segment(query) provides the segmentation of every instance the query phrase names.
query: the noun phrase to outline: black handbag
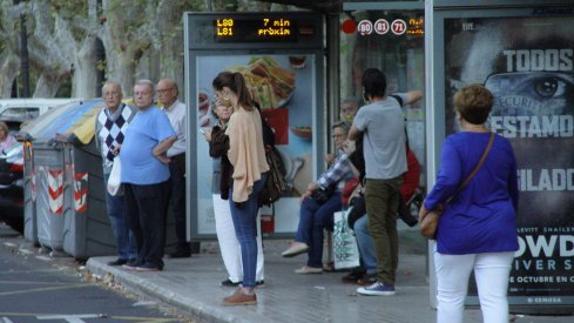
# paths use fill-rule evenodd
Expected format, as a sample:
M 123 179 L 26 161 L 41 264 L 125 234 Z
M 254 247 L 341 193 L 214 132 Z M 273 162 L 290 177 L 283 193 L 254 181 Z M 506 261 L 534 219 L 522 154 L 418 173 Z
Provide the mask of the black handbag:
M 349 205 L 353 207 L 351 211 L 348 215 L 347 221 L 350 228 L 354 230 L 354 223 L 361 217 L 366 215 L 366 205 L 364 196 L 361 194 L 359 195 L 354 197 L 350 200 Z
M 319 204 L 323 204 L 331 198 L 335 191 L 335 185 L 332 185 L 326 188 L 319 187 L 312 192 L 311 197 L 313 199 Z

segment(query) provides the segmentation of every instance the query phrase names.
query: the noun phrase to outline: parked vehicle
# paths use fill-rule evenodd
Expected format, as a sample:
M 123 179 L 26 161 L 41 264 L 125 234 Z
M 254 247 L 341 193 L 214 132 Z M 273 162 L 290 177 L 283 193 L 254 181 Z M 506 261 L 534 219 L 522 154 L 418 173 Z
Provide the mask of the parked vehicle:
M 17 98 L 19 99 L 6 99 L 0 100 L 0 121 L 4 121 L 11 130 L 19 130 L 22 124 L 34 119 L 55 107 L 72 102 L 81 100 L 80 99 L 60 98 L 47 99 L 39 98 L 27 98 L 23 99 Z
M 23 233 L 23 209 L 24 205 L 23 182 L 23 153 L 22 144 L 18 143 L 5 151 L 0 152 L 0 220 L 4 222 L 17 231 Z

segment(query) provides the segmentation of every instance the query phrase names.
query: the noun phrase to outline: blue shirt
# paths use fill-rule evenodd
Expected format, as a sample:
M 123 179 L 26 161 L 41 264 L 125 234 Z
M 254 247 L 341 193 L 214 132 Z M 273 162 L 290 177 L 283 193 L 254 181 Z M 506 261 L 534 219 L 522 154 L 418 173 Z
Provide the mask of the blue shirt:
M 518 187 L 516 161 L 509 140 L 497 135 L 485 162 L 467 186 L 448 204 L 439 220 L 437 232 L 437 252 L 444 254 L 463 254 L 514 251 L 518 249 L 516 218 L 516 211 L 518 203 Z M 448 136 L 443 145 L 440 167 L 435 185 L 424 202 L 425 208 L 432 210 L 452 196 L 460 185 L 476 166 L 488 142 L 490 133 L 462 132 Z
M 160 162 L 153 154 L 152 150 L 158 143 L 170 137 L 175 136 L 175 132 L 172 127 L 165 113 L 154 106 L 153 106 L 144 111 L 140 111 L 136 114 L 127 130 L 120 152 L 121 166 L 121 182 L 139 185 L 147 185 L 160 183 L 169 179 L 170 175 L 168 166 Z

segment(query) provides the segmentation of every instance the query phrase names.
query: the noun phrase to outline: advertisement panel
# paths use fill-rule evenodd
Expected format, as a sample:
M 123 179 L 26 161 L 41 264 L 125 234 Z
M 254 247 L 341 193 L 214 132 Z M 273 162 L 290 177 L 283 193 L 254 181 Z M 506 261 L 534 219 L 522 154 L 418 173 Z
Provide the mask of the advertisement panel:
M 299 199 L 309 183 L 313 180 L 313 166 L 315 162 L 313 151 L 313 138 L 314 112 L 316 110 L 315 55 L 250 55 L 198 56 L 195 63 L 196 79 L 196 91 L 198 95 L 197 116 L 195 131 L 199 133 L 200 129 L 213 127 L 217 122 L 212 113 L 215 101 L 212 82 L 219 72 L 226 71 L 238 72 L 242 74 L 253 97 L 260 105 L 262 114 L 275 133 L 276 145 L 285 168 L 284 176 L 287 186 L 282 198 L 276 202 L 272 208 L 262 208 L 262 230 L 266 233 L 290 233 L 295 231 L 298 221 Z M 210 183 L 197 185 L 198 211 L 197 229 L 199 234 L 215 234 L 215 229 L 212 198 L 213 189 L 218 187 L 218 183 L 213 183 L 213 161 L 210 157 L 208 145 L 203 135 L 197 135 L 197 183 Z
M 495 102 L 489 123 L 492 130 L 510 140 L 517 158 L 520 195 L 518 215 L 519 250 L 515 254 L 510 280 L 509 293 L 511 304 L 552 304 L 559 305 L 574 304 L 574 65 L 574 17 L 551 17 L 523 17 L 471 18 L 449 18 L 444 20 L 445 57 L 445 122 L 447 135 L 456 131 L 458 127 L 452 105 L 452 98 L 457 89 L 469 83 L 482 83 L 495 95 Z M 476 297 L 476 289 L 471 288 L 470 295 Z

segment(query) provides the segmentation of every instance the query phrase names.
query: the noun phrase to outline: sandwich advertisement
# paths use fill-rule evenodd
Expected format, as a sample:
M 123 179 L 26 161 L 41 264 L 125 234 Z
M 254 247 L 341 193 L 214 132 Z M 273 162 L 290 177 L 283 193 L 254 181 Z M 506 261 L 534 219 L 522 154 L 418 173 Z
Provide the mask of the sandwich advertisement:
M 464 19 L 446 19 L 444 28 L 445 38 L 445 69 L 446 135 L 458 130 L 452 104 L 453 95 L 462 86 L 473 83 L 483 84 L 495 95 L 495 102 L 489 123 L 492 130 L 510 140 L 517 160 L 520 197 L 517 219 L 519 240 L 519 249 L 515 254 L 510 277 L 509 293 L 511 304 L 552 305 L 574 304 L 574 32 L 574 16 L 556 16 L 550 17 L 535 12 L 531 17 L 480 18 Z M 474 288 L 469 295 L 477 295 Z
M 228 56 L 201 56 L 196 59 L 198 106 L 197 131 L 213 127 L 217 122 L 212 112 L 215 102 L 215 93 L 212 87 L 212 82 L 219 72 L 226 71 L 241 73 L 246 81 L 247 87 L 253 99 L 258 103 L 263 117 L 275 133 L 275 142 L 284 167 L 283 172 L 287 187 L 282 196 L 271 208 L 262 208 L 262 229 L 264 233 L 291 233 L 296 231 L 299 217 L 300 197 L 304 193 L 309 182 L 313 180 L 313 166 L 315 158 L 312 147 L 313 111 L 317 108 L 315 102 L 315 68 L 313 55 L 230 55 Z M 213 162 L 208 153 L 208 144 L 202 134 L 197 139 L 198 158 L 197 162 L 198 172 L 198 234 L 215 234 L 215 228 L 212 199 L 213 185 L 206 185 L 202 183 L 212 183 L 213 173 Z

